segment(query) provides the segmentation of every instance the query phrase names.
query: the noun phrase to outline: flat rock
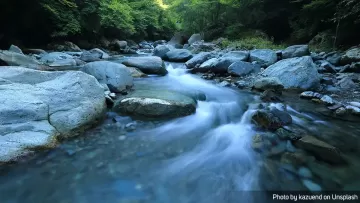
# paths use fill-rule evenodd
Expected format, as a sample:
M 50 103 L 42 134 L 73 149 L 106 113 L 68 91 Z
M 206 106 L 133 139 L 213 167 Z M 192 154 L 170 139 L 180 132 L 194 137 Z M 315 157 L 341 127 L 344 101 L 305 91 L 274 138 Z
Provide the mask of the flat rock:
M 122 64 L 128 66 L 137 68 L 143 72 L 143 73 L 148 74 L 166 75 L 168 73 L 165 67 L 165 65 L 161 58 L 156 56 L 146 56 L 144 57 L 131 57 L 123 59 Z

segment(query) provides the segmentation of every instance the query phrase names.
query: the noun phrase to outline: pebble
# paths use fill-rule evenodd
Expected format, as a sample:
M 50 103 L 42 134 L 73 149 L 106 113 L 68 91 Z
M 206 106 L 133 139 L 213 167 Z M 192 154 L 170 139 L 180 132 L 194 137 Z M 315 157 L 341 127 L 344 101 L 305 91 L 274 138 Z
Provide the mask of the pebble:
M 317 184 L 310 180 L 304 179 L 306 180 L 302 180 L 302 182 L 307 189 L 309 189 L 309 191 L 314 192 L 318 192 L 322 191 L 322 190 L 321 186 Z

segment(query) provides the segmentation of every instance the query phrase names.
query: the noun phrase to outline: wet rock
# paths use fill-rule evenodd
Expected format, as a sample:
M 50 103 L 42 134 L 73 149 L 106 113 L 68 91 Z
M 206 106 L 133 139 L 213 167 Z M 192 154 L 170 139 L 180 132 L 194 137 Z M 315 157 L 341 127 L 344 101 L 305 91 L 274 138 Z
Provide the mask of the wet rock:
M 276 108 L 272 108 L 270 111 L 270 113 L 274 115 L 275 117 L 279 118 L 280 121 L 282 125 L 288 125 L 292 123 L 292 119 L 291 115 L 284 111 L 281 111 Z
M 75 44 L 71 42 L 67 41 L 64 42 L 59 44 L 55 43 L 52 43 L 48 45 L 48 49 L 50 50 L 57 51 L 73 51 L 78 52 L 76 51 L 81 51 L 81 49 Z
M 227 56 L 223 56 L 216 60 L 214 64 L 211 67 L 210 71 L 215 72 L 213 73 L 218 73 L 223 74 L 228 72 L 228 67 L 234 63 L 243 61 L 240 59 L 242 58 L 231 57 Z
M 95 49 L 91 49 L 90 52 L 91 53 L 100 55 L 100 59 L 106 59 L 110 58 L 109 54 L 108 54 L 104 51 L 98 48 L 93 48 Z
M 260 66 L 264 66 L 266 67 L 271 65 L 277 62 L 277 56 L 275 52 L 269 49 L 256 49 L 258 50 L 254 50 L 250 51 L 250 62 L 258 62 Z
M 164 119 L 178 117 L 186 116 L 191 114 L 195 112 L 196 108 L 196 101 L 190 97 L 184 95 L 176 92 L 164 90 L 138 90 L 132 93 L 131 93 L 125 97 L 120 99 L 115 103 L 114 110 L 121 113 L 128 115 L 142 118 L 159 119 Z
M 218 84 L 219 86 L 224 87 L 230 87 L 231 85 L 232 84 L 227 81 L 222 81 L 222 82 Z
M 327 162 L 335 164 L 344 163 L 344 160 L 341 155 L 338 149 L 337 148 L 317 139 L 318 138 L 316 138 L 312 136 L 305 136 L 295 142 L 295 146 L 310 152 L 310 153 L 314 154 L 314 156 L 323 160 Z
M 240 61 L 233 63 L 228 67 L 228 73 L 235 76 L 244 76 L 252 73 L 256 73 L 260 72 L 260 68 L 262 68 L 258 65 L 255 65 L 251 63 Z
M 329 77 L 322 77 L 320 82 L 323 84 L 328 85 L 333 85 L 334 83 L 333 79 Z
M 347 111 L 355 115 L 356 115 L 360 116 L 360 108 L 359 107 L 351 106 L 350 105 L 345 107 Z
M 339 72 L 344 73 L 360 73 L 360 62 L 356 62 L 358 63 L 352 63 L 351 65 L 347 65 L 343 67 L 343 69 Z
M 168 42 L 165 40 L 158 40 L 153 43 L 153 47 L 155 47 L 155 48 L 159 45 L 164 45 Z
M 191 52 L 189 50 L 183 49 L 173 49 L 166 53 L 166 56 L 167 60 L 175 62 L 185 62 L 192 58 L 193 57 Z
M 83 67 L 80 70 L 95 77 L 100 83 L 107 84 L 111 91 L 116 92 L 121 92 L 133 86 L 133 79 L 130 72 L 128 68 L 121 64 L 105 61 L 100 61 L 96 62 L 92 62 L 87 64 Z
M 152 56 L 147 56 L 143 57 L 133 57 L 125 58 L 122 62 L 124 65 L 137 68 L 146 74 L 151 74 L 166 75 L 167 73 L 167 71 L 164 63 L 160 57 Z
M 145 74 L 137 68 L 133 67 L 126 67 L 128 68 L 130 72 L 132 77 L 137 78 L 146 77 L 147 75 Z
M 343 107 L 341 107 L 335 110 L 335 115 L 338 116 L 342 116 L 346 115 L 347 112 L 345 108 Z
M 11 45 L 9 49 L 9 51 L 14 52 L 19 54 L 23 54 L 22 50 L 17 46 L 15 45 Z
M 231 51 L 226 53 L 221 57 L 225 57 L 236 58 L 241 61 L 248 61 L 250 54 L 250 52 L 246 51 Z
M 283 125 L 282 121 L 277 117 L 270 112 L 269 111 L 261 110 L 257 110 L 252 116 L 251 120 L 253 124 L 262 129 L 271 130 L 277 130 L 277 129 L 282 127 Z
M 6 64 L 10 66 L 20 66 L 36 69 L 39 67 L 40 63 L 34 59 L 25 55 L 9 51 L 0 50 L 0 61 L 2 61 Z
M 272 77 L 277 77 L 281 82 L 285 86 L 283 87 L 287 88 L 314 89 L 320 87 L 320 76 L 317 71 L 316 65 L 312 61 L 311 57 L 305 56 L 306 57 L 293 58 L 282 60 L 268 67 L 262 74 Z
M 341 58 L 340 62 L 342 63 L 340 64 L 351 64 L 353 62 L 360 62 L 360 48 L 353 48 L 346 51 L 346 52 Z
M 0 162 L 6 162 L 35 149 L 54 147 L 58 138 L 64 138 L 78 135 L 78 133 L 98 122 L 104 116 L 106 107 L 103 89 L 95 78 L 79 71 L 61 72 L 57 72 L 37 71 L 20 67 L 2 67 L 0 78 L 9 81 L 10 83 L 0 85 L 1 90 L 0 101 L 1 105 L 0 110 Z
M 243 89 L 247 87 L 249 85 L 244 81 L 240 80 L 235 82 L 235 86 L 240 89 Z
M 168 53 L 169 52 L 171 47 L 167 45 L 159 45 L 155 47 L 153 54 L 153 56 L 157 56 L 163 59 L 166 59 L 166 53 Z
M 278 92 L 281 92 L 284 88 L 283 84 L 281 82 L 278 78 L 274 77 L 267 77 L 263 78 L 260 78 L 255 81 L 253 87 L 254 89 L 263 91 L 266 90 L 270 89 L 274 90 Z
M 317 99 L 320 99 L 324 96 L 321 94 L 316 92 L 310 91 L 304 91 L 306 92 L 302 92 L 300 95 L 300 98 L 309 99 L 315 99 L 313 98 Z
M 356 107 L 360 108 L 360 102 L 349 102 L 350 105 Z
M 280 102 L 283 100 L 280 98 L 280 94 L 271 89 L 267 89 L 269 90 L 265 90 L 260 96 L 260 99 L 265 102 Z
M 202 36 L 199 34 L 193 34 L 188 40 L 188 44 L 191 45 L 194 43 L 202 40 Z
M 310 55 L 310 53 L 308 45 L 295 45 L 288 47 L 282 51 L 282 59 L 286 59 L 290 58 L 306 56 Z
M 211 43 L 200 41 L 193 43 L 188 49 L 193 53 L 208 52 L 213 51 L 217 49 L 217 46 L 213 43 Z
M 319 65 L 321 69 L 322 68 L 325 70 L 322 72 L 333 73 L 337 73 L 335 66 L 324 60 L 321 60 Z
M 84 51 L 81 56 L 80 59 L 81 60 L 87 62 L 92 62 L 101 60 L 102 54 L 103 53 L 98 52 Z
M 328 95 L 324 95 L 320 100 L 327 105 L 333 105 L 335 103 L 333 99 L 329 96 Z
M 212 58 L 208 60 L 203 63 L 198 67 L 195 67 L 193 71 L 196 72 L 207 72 L 211 70 L 218 62 L 218 59 L 216 58 Z
M 301 135 L 298 135 L 298 134 L 287 130 L 283 128 L 280 128 L 275 131 L 275 135 L 276 133 L 280 139 L 285 140 L 297 140 L 301 138 Z
M 253 136 L 252 139 L 252 145 L 251 145 L 254 150 L 258 152 L 260 152 L 264 150 L 265 146 L 263 137 L 259 134 L 257 134 Z
M 114 40 L 110 43 L 109 47 L 110 46 L 111 49 L 112 47 L 112 50 L 117 51 L 119 51 L 127 48 L 128 44 L 126 41 Z
M 307 162 L 308 158 L 304 153 L 298 152 L 285 152 L 281 157 L 281 162 L 286 164 L 290 164 L 295 166 L 299 166 L 303 165 Z
M 198 65 L 204 64 L 203 63 L 206 61 L 211 58 L 212 54 L 209 52 L 202 52 L 196 55 L 185 63 L 186 67 L 190 69 L 193 68 L 194 68 Z

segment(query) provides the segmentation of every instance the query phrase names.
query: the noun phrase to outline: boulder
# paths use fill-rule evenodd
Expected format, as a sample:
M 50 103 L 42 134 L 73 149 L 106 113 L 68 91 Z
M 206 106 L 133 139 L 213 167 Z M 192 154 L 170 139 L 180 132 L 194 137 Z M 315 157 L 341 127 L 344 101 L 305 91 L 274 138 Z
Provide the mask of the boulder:
M 202 52 L 196 55 L 185 63 L 186 67 L 189 69 L 195 68 L 196 66 L 200 65 L 209 59 L 212 55 L 210 52 Z
M 336 83 L 337 86 L 342 89 L 351 89 L 356 88 L 356 84 L 354 82 L 351 77 L 345 77 L 343 78 Z
M 246 62 L 240 61 L 239 61 L 232 64 L 228 67 L 228 73 L 235 76 L 244 76 L 252 73 L 256 73 L 260 72 L 261 67 L 259 65 Z
M 152 56 L 147 56 L 143 57 L 131 57 L 125 58 L 122 62 L 122 64 L 127 65 L 125 66 L 135 67 L 142 71 L 143 73 L 147 74 L 151 74 L 166 75 L 167 73 L 167 71 L 164 63 L 160 57 Z
M 191 45 L 194 43 L 202 40 L 202 36 L 199 34 L 193 34 L 188 40 L 188 44 Z
M 187 38 L 185 34 L 180 32 L 175 33 L 174 35 L 168 43 L 168 44 L 175 45 L 182 45 L 186 43 L 186 38 Z
M 250 53 L 247 51 L 231 51 L 226 53 L 221 57 L 231 58 L 235 58 L 241 61 L 247 61 L 249 59 Z
M 332 64 L 332 65 L 337 66 L 340 64 L 341 56 L 341 54 L 337 52 L 330 52 L 332 53 L 328 53 L 325 57 L 325 60 Z
M 360 62 L 355 62 L 357 63 L 351 63 L 353 64 L 344 66 L 344 68 L 339 72 L 344 73 L 360 73 Z
M 0 60 L 4 62 L 8 65 L 11 66 L 22 66 L 30 68 L 37 69 L 40 64 L 39 62 L 32 58 L 23 54 L 21 54 L 9 51 L 1 50 L 0 51 Z
M 166 53 L 170 51 L 170 47 L 172 46 L 163 45 L 160 45 L 156 46 L 153 52 L 153 56 L 157 56 L 163 59 L 166 59 Z
M 264 78 L 260 78 L 256 80 L 255 81 L 253 85 L 253 89 L 259 90 L 262 91 L 269 90 L 271 89 L 275 91 L 282 91 L 284 88 L 283 84 L 281 82 L 278 78 L 274 77 L 266 77 Z
M 84 51 L 81 56 L 80 59 L 81 60 L 87 62 L 92 62 L 101 60 L 102 53 L 97 52 L 85 51 Z
M 306 56 L 310 55 L 309 46 L 307 45 L 295 45 L 288 47 L 282 51 L 282 59 L 286 59 L 290 58 Z
M 186 116 L 191 114 L 195 112 L 196 108 L 196 101 L 190 97 L 184 95 L 176 92 L 165 90 L 136 90 L 136 91 L 117 101 L 114 106 L 114 111 L 119 112 L 123 114 L 132 116 L 140 118 L 155 119 L 165 119 Z
M 266 67 L 271 65 L 277 62 L 277 56 L 276 52 L 273 51 L 269 49 L 257 49 L 259 50 L 254 50 L 250 51 L 250 62 L 256 62 L 260 65 Z
M 165 45 L 167 43 L 166 40 L 158 40 L 153 43 L 153 47 L 155 47 L 155 48 L 159 45 Z
M 110 46 L 113 50 L 118 51 L 124 49 L 128 46 L 126 41 L 113 40 L 110 45 Z
M 103 59 L 107 59 L 110 58 L 109 54 L 108 54 L 104 51 L 98 48 L 93 48 L 95 49 L 91 49 L 90 52 L 93 53 L 98 53 L 98 54 L 102 56 L 99 58 Z
M 210 63 L 209 69 L 210 71 L 215 73 L 219 73 L 223 74 L 228 72 L 228 67 L 234 63 L 238 62 L 242 62 L 242 58 L 233 57 L 231 56 L 226 56 L 226 55 L 213 61 L 213 63 Z M 206 65 L 207 64 L 202 64 L 200 67 L 200 69 Z
M 9 51 L 14 52 L 19 54 L 23 54 L 22 50 L 17 46 L 15 45 L 11 45 L 9 49 Z
M 317 63 L 315 64 L 319 64 L 320 69 L 321 69 L 325 70 L 321 72 L 333 73 L 337 73 L 336 68 L 336 67 L 327 61 L 325 60 L 320 60 L 315 62 Z
M 198 67 L 196 67 L 192 70 L 194 73 L 197 72 L 202 72 L 202 73 L 210 71 L 218 62 L 218 59 L 216 58 L 212 58 L 208 60 L 203 63 Z
M 166 56 L 167 60 L 175 62 L 185 62 L 190 59 L 192 58 L 192 54 L 189 50 L 183 49 L 173 49 L 166 53 Z
M 274 113 L 269 111 L 263 110 L 257 110 L 252 116 L 250 121 L 258 127 L 262 129 L 274 131 L 289 123 L 284 122 L 284 121 L 281 119 L 286 118 L 283 114 L 279 114 L 277 115 Z M 286 113 L 284 112 L 284 114 L 288 114 Z
M 313 62 L 311 56 L 307 56 L 303 57 L 293 58 L 282 60 L 268 67 L 262 74 L 272 77 L 277 77 L 281 82 L 285 88 L 292 88 L 309 89 L 318 88 L 320 84 L 320 75 L 318 74 L 316 65 Z
M 217 49 L 218 47 L 215 45 L 217 44 L 211 43 L 200 41 L 196 41 L 198 42 L 195 42 L 186 49 L 188 49 L 193 53 L 207 52 L 213 51 Z
M 77 45 L 71 42 L 67 41 L 64 42 L 59 44 L 53 43 L 48 45 L 48 49 L 50 50 L 57 51 L 71 51 L 80 52 L 81 50 Z
M 114 92 L 122 92 L 127 89 L 133 86 L 133 78 L 132 78 L 130 70 L 125 66 L 124 65 L 112 62 L 104 61 L 99 61 L 95 62 L 92 62 L 85 65 L 80 70 L 95 77 L 100 83 L 107 84 L 111 91 Z
M 353 62 L 360 62 L 360 48 L 358 47 L 350 49 L 341 57 L 340 62 L 340 63 L 344 65 L 349 64 L 351 64 Z
M 1 92 L 0 99 L 1 106 L 0 107 L 0 162 L 7 162 L 36 149 L 54 147 L 57 140 L 77 135 L 103 118 L 106 110 L 104 91 L 95 78 L 79 71 L 61 72 L 56 72 L 38 71 L 20 67 L 0 67 L 0 78 L 9 82 L 0 85 Z
M 132 77 L 135 78 L 146 77 L 147 75 L 142 72 L 137 68 L 133 67 L 126 67 L 128 68 L 130 72 Z
M 340 152 L 337 148 L 326 143 L 312 136 L 305 136 L 295 142 L 295 146 L 304 150 L 308 151 L 314 155 L 314 156 L 323 160 L 327 162 L 335 164 L 344 163 L 344 160 Z
M 39 55 L 43 54 L 47 54 L 48 53 L 44 50 L 40 49 L 24 49 L 24 53 L 27 54 L 35 54 Z
M 59 52 L 54 52 L 46 54 L 45 54 L 41 57 L 39 61 L 51 67 L 64 66 L 76 66 L 76 61 L 73 56 L 70 55 L 65 53 Z

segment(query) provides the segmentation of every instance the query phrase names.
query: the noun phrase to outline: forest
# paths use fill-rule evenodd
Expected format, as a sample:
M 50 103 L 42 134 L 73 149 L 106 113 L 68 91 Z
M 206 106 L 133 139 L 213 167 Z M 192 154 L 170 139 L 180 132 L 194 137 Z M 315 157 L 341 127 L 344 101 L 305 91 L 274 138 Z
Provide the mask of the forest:
M 1 47 L 7 47 L 12 43 L 23 44 L 27 46 L 34 46 L 65 39 L 74 41 L 85 40 L 95 43 L 103 37 L 107 38 L 128 39 L 137 41 L 146 40 L 168 39 L 177 31 L 181 31 L 187 34 L 198 33 L 203 33 L 206 40 L 213 40 L 222 37 L 234 40 L 250 37 L 255 37 L 267 40 L 279 44 L 306 43 L 310 42 L 321 48 L 340 48 L 358 44 L 360 40 L 360 1 L 356 0 L 31 0 L 25 1 L 0 1 L 0 20 L 1 24 L 0 33 Z

